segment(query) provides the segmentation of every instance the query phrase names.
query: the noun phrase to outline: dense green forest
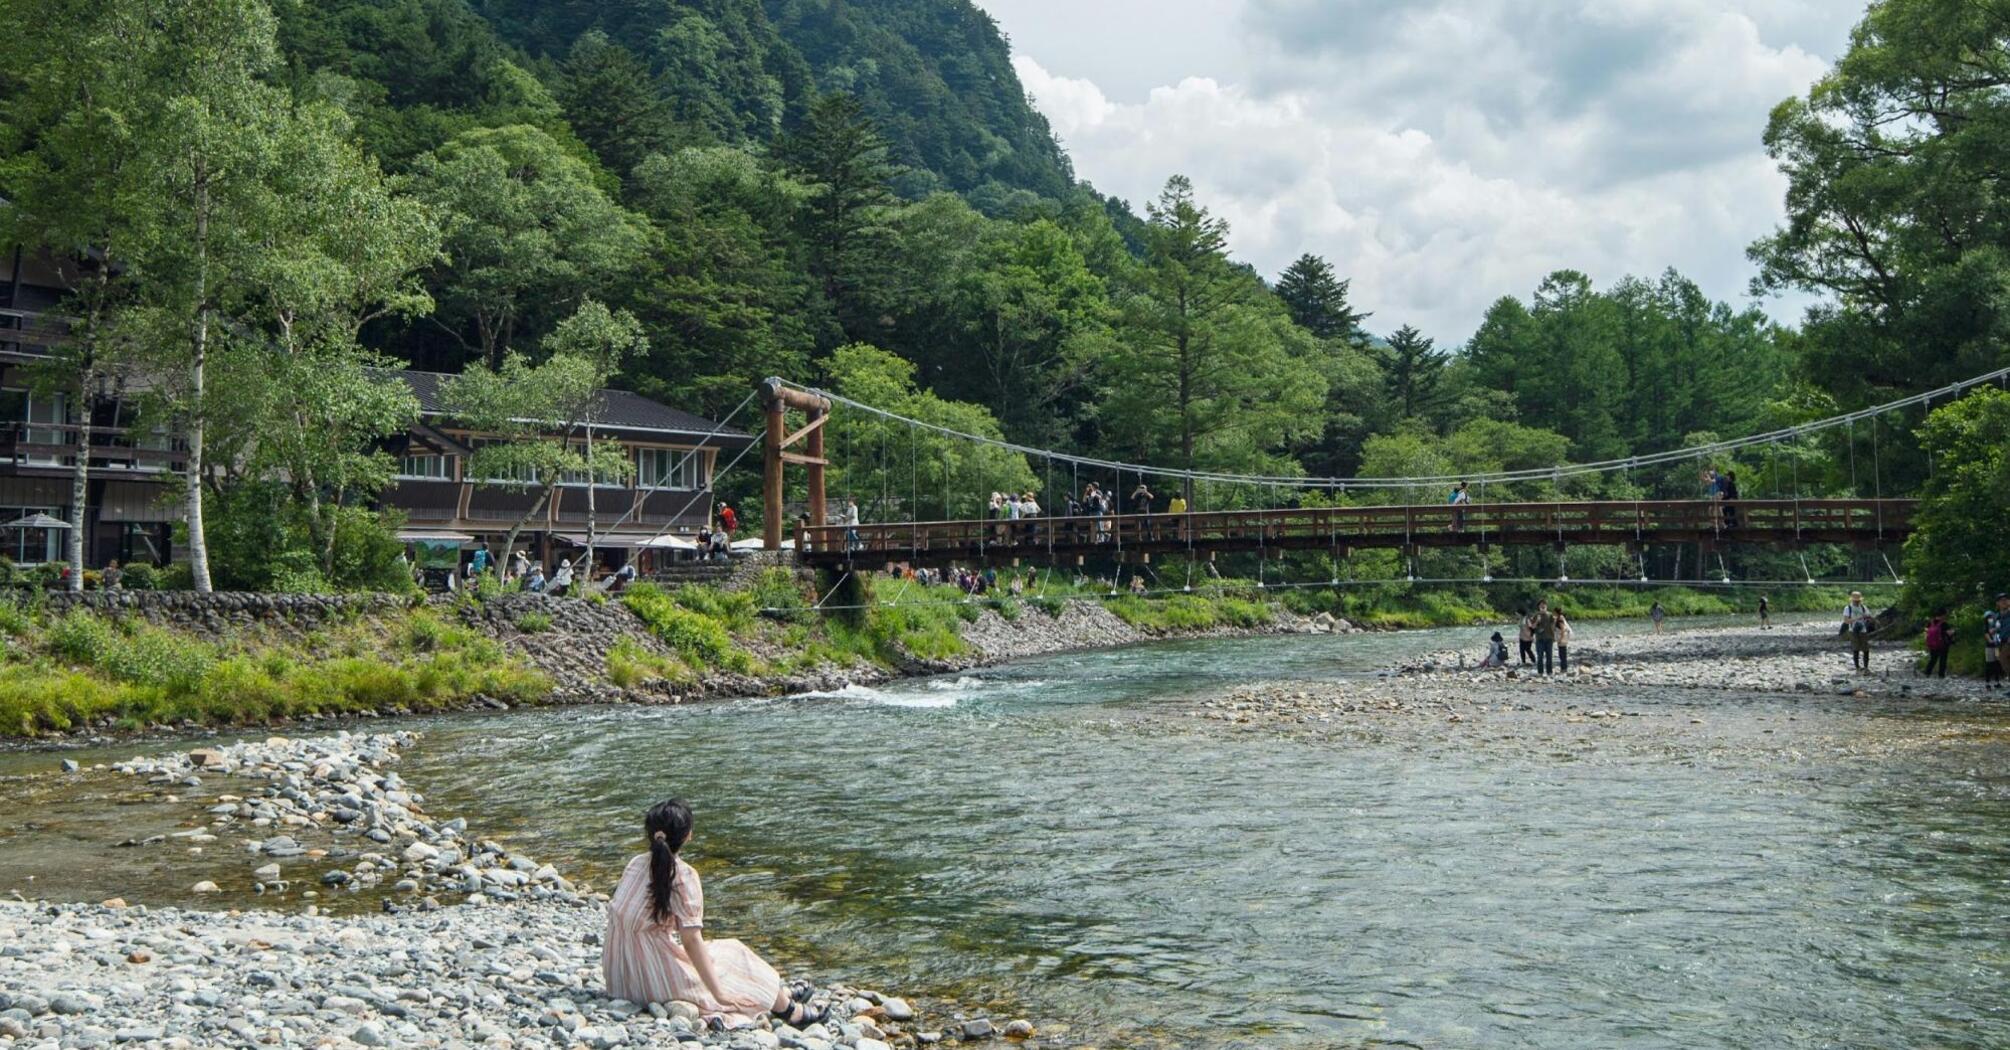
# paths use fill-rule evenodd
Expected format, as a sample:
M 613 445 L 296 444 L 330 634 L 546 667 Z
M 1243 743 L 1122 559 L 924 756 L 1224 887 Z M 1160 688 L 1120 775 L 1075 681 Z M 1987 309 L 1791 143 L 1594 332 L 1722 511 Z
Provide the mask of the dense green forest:
M 1680 273 L 1594 276 L 1562 269 L 1528 289 L 1505 289 L 1474 332 L 1424 332 L 1351 298 L 1345 261 L 1309 252 L 1280 274 L 1259 274 L 1234 256 L 1232 231 L 1178 173 L 1137 209 L 1083 184 L 1015 78 L 1000 28 L 970 0 L 113 0 L 97 5 L 0 0 L 19 58 L 0 71 L 0 184 L 12 236 L 55 253 L 109 260 L 73 297 L 84 335 L 69 366 L 79 376 L 143 363 L 187 377 L 161 391 L 161 405 L 237 462 L 267 466 L 212 482 L 205 499 L 226 534 L 255 507 L 259 542 L 304 547 L 303 580 L 356 586 L 370 575 L 352 511 L 387 474 L 370 448 L 413 407 L 372 395 L 366 366 L 387 360 L 547 385 L 601 378 L 704 413 L 725 414 L 767 373 L 801 378 L 911 414 L 1036 445 L 1174 467 L 1293 476 L 1453 474 L 1627 456 L 1819 418 L 2001 365 L 2010 219 L 2000 203 L 2009 68 L 2003 19 L 1949 18 L 1939 0 L 1873 3 L 1834 72 L 1774 112 L 1765 142 L 1790 181 L 1783 226 L 1751 247 L 1757 291 L 1798 289 L 1822 296 L 1798 328 L 1708 296 Z M 859 419 L 841 420 L 834 483 L 887 515 L 973 515 L 996 487 L 1072 488 L 1092 478 Z M 1932 456 L 1915 413 L 1725 461 L 1750 496 L 1918 491 Z M 1696 496 L 1696 465 L 1520 485 L 1506 496 Z M 1192 493 L 1198 507 L 1313 497 L 1216 485 Z M 302 419 L 336 441 L 297 447 L 269 436 L 271 419 Z M 1634 572 L 1618 552 L 1583 552 L 1578 575 Z M 1731 570 L 1785 575 L 1786 555 L 1742 552 Z M 1548 551 L 1510 553 L 1527 573 L 1553 572 Z M 1828 551 L 1814 571 L 1846 569 L 1850 553 Z M 1443 492 L 1348 496 L 1439 502 Z

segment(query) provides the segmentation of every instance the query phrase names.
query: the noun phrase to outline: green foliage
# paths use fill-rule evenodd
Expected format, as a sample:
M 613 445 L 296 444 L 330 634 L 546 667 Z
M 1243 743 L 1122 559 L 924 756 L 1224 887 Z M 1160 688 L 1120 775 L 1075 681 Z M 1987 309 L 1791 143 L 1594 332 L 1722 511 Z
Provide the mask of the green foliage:
M 2010 72 L 1999 3 L 1954 4 L 1943 0 L 1886 0 L 1869 6 L 1833 70 L 1802 96 L 1775 107 L 1764 140 L 1787 181 L 1785 223 L 1751 247 L 1763 291 L 1791 289 L 1823 297 L 1806 315 L 1801 375 L 1844 409 L 1863 407 L 2002 366 L 2010 327 L 2010 301 L 2002 294 L 2010 275 L 2010 217 L 1997 201 L 2010 100 L 2002 89 Z M 1885 431 L 1882 452 L 1891 459 L 1884 485 L 1924 477 L 1928 464 L 1908 433 Z
M 1224 626 L 1250 629 L 1273 623 L 1274 613 L 1266 602 L 1218 593 L 1185 593 L 1149 598 L 1125 595 L 1110 599 L 1106 603 L 1110 611 L 1128 624 L 1143 631 L 1158 633 L 1182 633 L 1203 631 Z
M 463 705 L 479 694 L 517 703 L 535 703 L 550 692 L 550 680 L 505 655 L 492 641 L 420 610 L 399 623 L 361 622 L 325 631 L 301 648 L 232 649 L 138 621 L 118 621 L 75 609 L 38 632 L 25 628 L 17 659 L 0 667 L 0 736 L 67 729 L 109 718 L 131 727 L 176 722 L 245 724 L 310 714 L 387 710 L 435 710 Z
M 759 604 L 756 594 L 744 591 L 725 591 L 711 586 L 684 586 L 670 592 L 671 598 L 677 605 L 717 621 L 736 634 L 748 630 L 754 623 Z
M 914 516 L 941 515 L 941 519 L 984 516 L 987 495 L 994 491 L 1026 492 L 1038 488 L 1038 479 L 1021 454 L 930 433 L 923 433 L 866 414 L 838 412 L 832 419 L 826 448 L 900 449 L 904 456 L 840 458 L 841 468 L 832 472 L 828 483 L 834 492 L 851 491 L 920 494 L 921 503 L 911 509 Z M 1004 436 L 996 420 L 980 406 L 948 401 L 916 388 L 913 363 L 874 347 L 855 345 L 837 349 L 830 361 L 834 389 L 843 395 L 949 429 L 994 438 Z M 909 507 L 875 505 L 861 508 L 865 518 L 907 518 Z M 950 498 L 950 505 L 930 504 L 930 499 Z
M 1348 300 L 1351 281 L 1338 278 L 1332 266 L 1322 257 L 1308 253 L 1298 259 L 1279 276 L 1275 290 L 1293 322 L 1306 330 L 1319 340 L 1365 345 L 1370 338 L 1361 324 L 1372 314 L 1353 309 Z
M 520 614 L 515 623 L 516 630 L 526 634 L 538 634 L 547 632 L 551 629 L 553 624 L 552 617 L 547 613 L 535 611 L 531 611 Z
M 1934 411 L 1921 429 L 1921 444 L 1934 457 L 1936 468 L 1925 483 L 1914 519 L 1917 529 L 1906 545 L 1906 606 L 1919 617 L 1943 608 L 1955 611 L 1976 607 L 2010 588 L 2010 562 L 2003 557 L 2003 529 L 2010 516 L 2010 394 L 1985 387 Z
M 1175 175 L 1150 209 L 1146 256 L 1134 277 L 1113 348 L 1103 361 L 1103 397 L 1097 413 L 1114 450 L 1187 468 L 1284 472 L 1297 467 L 1279 455 L 1292 442 L 1316 433 L 1328 384 L 1315 366 L 1315 344 L 1250 273 L 1232 264 L 1227 253 L 1227 226 L 1197 202 L 1190 180 Z
M 805 624 L 813 620 L 812 603 L 803 586 L 789 569 L 773 566 L 763 572 L 748 591 L 756 608 L 766 615 L 790 624 Z
M 727 626 L 702 613 L 681 606 L 671 594 L 652 584 L 643 583 L 629 587 L 622 596 L 622 602 L 661 640 L 677 651 L 686 663 L 695 669 L 717 669 L 746 673 L 752 669 L 751 656 L 735 646 Z
M 408 184 L 411 192 L 442 217 L 447 265 L 436 272 L 433 293 L 439 307 L 435 319 L 463 335 L 482 363 L 494 366 L 524 335 L 544 335 L 589 298 L 619 287 L 647 246 L 647 228 L 640 218 L 619 205 L 597 182 L 594 170 L 538 127 L 516 126 L 471 130 L 417 161 Z
M 400 561 L 404 546 L 396 540 L 396 523 L 380 514 L 354 506 L 325 507 L 320 520 L 332 529 L 325 549 L 316 538 L 314 520 L 289 485 L 246 482 L 205 498 L 215 582 L 221 589 L 302 593 L 357 591 L 408 592 L 414 585 Z M 135 573 L 141 566 L 125 569 L 124 585 L 142 590 L 154 585 L 166 590 L 171 571 Z
M 620 688 L 631 689 L 652 681 L 664 680 L 679 682 L 688 681 L 692 677 L 689 668 L 675 659 L 652 653 L 632 639 L 622 638 L 610 649 L 607 656 L 607 671 L 610 681 Z
M 137 591 L 152 591 L 161 589 L 159 570 L 152 564 L 145 562 L 138 562 L 122 567 L 121 578 L 121 586 L 126 589 Z

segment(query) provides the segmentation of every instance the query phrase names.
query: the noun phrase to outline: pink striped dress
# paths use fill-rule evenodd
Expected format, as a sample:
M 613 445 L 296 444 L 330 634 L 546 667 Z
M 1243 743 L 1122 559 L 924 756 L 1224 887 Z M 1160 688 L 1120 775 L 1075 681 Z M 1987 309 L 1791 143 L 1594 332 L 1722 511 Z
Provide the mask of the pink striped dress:
M 657 924 L 650 916 L 650 856 L 644 853 L 630 860 L 608 906 L 608 926 L 603 945 L 603 973 L 608 995 L 637 1003 L 684 1001 L 695 1004 L 706 1018 L 719 1017 L 731 1028 L 752 1024 L 775 1003 L 783 984 L 776 970 L 738 940 L 705 940 L 714 974 L 728 1002 L 712 999 L 673 928 L 703 928 L 704 890 L 697 872 L 680 858 L 676 862 L 677 875 L 671 901 L 671 922 Z

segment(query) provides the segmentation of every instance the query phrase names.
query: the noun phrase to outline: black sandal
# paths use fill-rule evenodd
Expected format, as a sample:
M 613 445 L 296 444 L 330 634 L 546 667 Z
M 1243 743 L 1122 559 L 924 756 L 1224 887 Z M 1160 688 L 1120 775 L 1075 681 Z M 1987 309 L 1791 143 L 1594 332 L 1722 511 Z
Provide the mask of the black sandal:
M 803 1002 L 791 1000 L 786 1012 L 778 1012 L 773 1015 L 790 1026 L 799 1029 L 825 1021 L 829 1015 L 829 1006 L 814 1008 Z
M 817 992 L 816 986 L 807 980 L 797 979 L 789 984 L 789 995 L 792 1001 L 803 1003 L 808 1003 Z

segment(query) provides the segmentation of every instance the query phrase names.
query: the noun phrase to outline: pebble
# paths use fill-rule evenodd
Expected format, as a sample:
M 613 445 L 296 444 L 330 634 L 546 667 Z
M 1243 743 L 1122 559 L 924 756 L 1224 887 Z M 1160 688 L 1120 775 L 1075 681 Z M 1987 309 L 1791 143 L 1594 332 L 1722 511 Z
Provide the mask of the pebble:
M 874 991 L 833 986 L 818 992 L 812 1004 L 838 1012 L 853 1003 L 874 1012 L 843 1041 L 823 1025 L 798 1033 L 763 1020 L 751 1029 L 712 1033 L 691 1002 L 629 1003 L 602 994 L 599 955 L 606 897 L 569 881 L 553 866 L 467 834 L 467 822 L 426 815 L 423 797 L 389 768 L 416 734 L 339 734 L 333 737 L 265 740 L 208 748 L 199 768 L 263 784 L 233 796 L 186 797 L 218 842 L 227 839 L 245 860 L 265 905 L 287 890 L 279 860 L 306 867 L 293 875 L 327 899 L 385 883 L 406 895 L 395 911 L 327 916 L 312 902 L 297 910 L 228 911 L 128 906 L 118 898 L 94 905 L 0 900 L 0 1046 L 83 1048 L 127 1044 L 150 1047 L 475 1045 L 524 1048 L 657 1046 L 693 1050 L 885 1050 L 916 1045 L 912 1006 Z M 198 764 L 185 754 L 132 759 L 109 768 L 159 785 L 176 784 Z M 205 896 L 224 892 L 207 879 L 194 888 Z M 440 903 L 475 887 L 460 908 Z M 346 808 L 360 815 L 346 823 L 335 816 Z

